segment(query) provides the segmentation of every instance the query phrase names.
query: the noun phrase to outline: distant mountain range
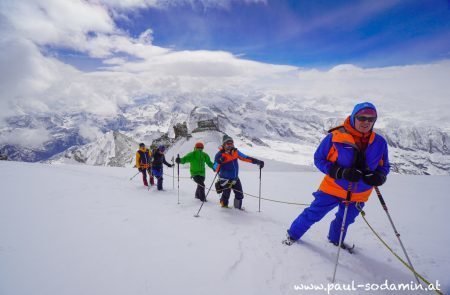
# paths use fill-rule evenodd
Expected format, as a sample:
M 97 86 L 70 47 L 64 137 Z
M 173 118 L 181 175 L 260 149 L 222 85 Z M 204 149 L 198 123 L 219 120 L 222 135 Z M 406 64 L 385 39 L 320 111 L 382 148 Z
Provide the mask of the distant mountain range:
M 164 98 L 158 97 L 147 97 L 136 100 L 134 104 L 121 109 L 119 114 L 113 117 L 100 117 L 85 113 L 54 115 L 17 116 L 8 120 L 8 128 L 0 131 L 5 132 L 14 128 L 29 128 L 42 127 L 51 133 L 51 139 L 38 149 L 9 144 L 0 146 L 0 154 L 6 154 L 10 160 L 29 161 L 69 162 L 73 161 L 84 164 L 110 166 L 126 166 L 133 165 L 133 158 L 139 142 L 143 142 L 149 145 L 153 142 L 171 145 L 178 141 L 183 140 L 195 133 L 200 134 L 204 131 L 218 134 L 215 144 L 219 145 L 221 136 L 225 133 L 235 138 L 240 143 L 240 148 L 253 155 L 293 164 L 313 166 L 313 153 L 328 129 L 342 123 L 345 117 L 341 112 L 332 110 L 325 111 L 323 105 L 304 104 L 296 98 L 276 97 L 256 94 L 252 97 L 226 94 L 218 92 L 203 97 L 177 96 Z M 390 151 L 390 159 L 393 171 L 404 174 L 450 175 L 450 166 L 449 133 L 436 127 L 417 127 L 406 122 L 380 118 L 380 128 L 375 130 L 387 139 Z M 86 138 L 80 127 L 82 124 L 84 129 L 91 128 L 102 134 L 94 139 Z

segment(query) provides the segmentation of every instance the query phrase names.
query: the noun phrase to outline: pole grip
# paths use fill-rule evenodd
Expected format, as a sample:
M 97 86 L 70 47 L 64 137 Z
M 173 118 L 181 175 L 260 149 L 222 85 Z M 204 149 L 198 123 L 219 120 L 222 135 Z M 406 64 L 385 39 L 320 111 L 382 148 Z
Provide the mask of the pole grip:
M 378 187 L 376 186 L 374 187 L 377 195 L 382 206 L 385 210 L 387 210 L 387 206 L 381 193 Z
M 347 189 L 347 192 L 346 201 L 349 202 L 351 201 L 352 189 L 353 183 L 351 182 L 350 181 Z

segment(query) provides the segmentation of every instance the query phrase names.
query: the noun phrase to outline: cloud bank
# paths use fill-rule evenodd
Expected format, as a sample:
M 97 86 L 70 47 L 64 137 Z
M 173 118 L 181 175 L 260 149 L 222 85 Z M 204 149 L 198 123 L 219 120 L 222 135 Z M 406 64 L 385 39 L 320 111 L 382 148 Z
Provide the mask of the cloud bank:
M 450 62 L 445 60 L 431 64 L 365 69 L 349 65 L 341 65 L 328 70 L 305 69 L 291 66 L 265 64 L 244 59 L 224 51 L 178 51 L 153 45 L 152 31 L 150 27 L 137 37 L 130 36 L 116 26 L 115 19 L 121 17 L 121 11 L 133 9 L 137 10 L 151 6 L 166 9 L 177 3 L 200 3 L 206 7 L 213 5 L 226 8 L 239 0 L 215 1 L 156 1 L 147 0 L 83 1 L 79 0 L 67 1 L 48 0 L 20 1 L 3 0 L 0 6 L 0 66 L 2 73 L 0 80 L 0 119 L 23 114 L 46 113 L 68 113 L 87 112 L 103 116 L 114 116 L 122 106 L 132 103 L 134 98 L 147 95 L 165 93 L 180 94 L 188 92 L 193 94 L 219 90 L 242 93 L 256 91 L 273 95 L 287 95 L 307 104 L 311 104 L 341 112 L 348 112 L 354 103 L 363 100 L 372 101 L 378 105 L 381 113 L 394 116 L 415 116 L 417 121 L 450 126 L 450 116 L 441 110 L 450 108 L 450 86 L 447 81 L 450 76 Z M 54 48 L 70 50 L 101 61 L 103 65 L 97 71 L 83 72 L 57 58 L 53 53 Z M 265 1 L 243 1 L 244 3 L 264 5 Z M 86 131 L 87 137 L 92 134 Z

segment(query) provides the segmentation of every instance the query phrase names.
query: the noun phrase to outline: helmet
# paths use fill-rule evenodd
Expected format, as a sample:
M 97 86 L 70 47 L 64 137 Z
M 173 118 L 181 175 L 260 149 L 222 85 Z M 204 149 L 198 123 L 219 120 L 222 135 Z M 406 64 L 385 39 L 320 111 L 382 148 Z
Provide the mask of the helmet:
M 202 149 L 204 148 L 204 144 L 202 142 L 198 142 L 195 144 L 195 148 Z

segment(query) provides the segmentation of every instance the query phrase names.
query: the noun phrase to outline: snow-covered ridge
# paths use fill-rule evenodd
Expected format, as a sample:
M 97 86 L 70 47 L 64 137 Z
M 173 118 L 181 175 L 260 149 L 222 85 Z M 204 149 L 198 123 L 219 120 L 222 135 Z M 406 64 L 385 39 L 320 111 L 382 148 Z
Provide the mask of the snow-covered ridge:
M 116 131 L 110 131 L 93 142 L 82 146 L 74 146 L 63 152 L 54 156 L 46 162 L 51 163 L 78 163 L 99 166 L 128 167 L 134 163 L 134 153 L 138 144 L 137 142 L 127 136 Z
M 98 165 L 108 165 L 104 153 L 100 152 L 105 147 L 101 140 L 94 144 L 91 139 L 85 137 L 78 127 L 81 123 L 85 126 L 97 130 L 99 134 L 113 130 L 125 135 L 137 142 L 143 142 L 150 146 L 152 141 L 164 135 L 175 138 L 173 126 L 186 122 L 189 134 L 199 129 L 199 122 L 212 122 L 220 135 L 226 133 L 242 141 L 242 148 L 250 154 L 293 164 L 313 166 L 312 159 L 313 152 L 329 128 L 340 124 L 348 114 L 338 110 L 333 110 L 326 106 L 323 101 L 314 105 L 311 101 L 290 97 L 271 96 L 259 93 L 248 93 L 244 95 L 216 92 L 193 97 L 187 94 L 164 97 L 164 102 L 157 96 L 143 97 L 126 107 L 116 117 L 100 117 L 87 114 L 79 114 L 63 116 L 51 116 L 29 117 L 9 121 L 11 127 L 19 125 L 30 128 L 41 126 L 50 132 L 52 136 L 43 148 L 32 150 L 12 145 L 2 145 L 0 152 L 8 155 L 10 159 L 33 161 L 44 160 L 71 147 L 68 153 L 75 155 L 74 150 L 79 150 L 82 143 L 91 142 L 89 148 L 84 148 L 82 159 L 86 158 L 86 162 Z M 376 130 L 386 137 L 389 145 L 393 171 L 406 174 L 450 175 L 449 132 L 436 127 L 415 126 L 412 122 L 394 120 L 395 114 L 384 113 L 377 122 Z M 90 156 L 85 155 L 86 150 L 95 149 L 95 145 L 100 150 L 96 152 L 90 152 Z M 122 159 L 113 165 L 128 163 L 128 160 Z M 130 149 L 134 153 L 136 145 Z M 0 133 L 9 132 L 3 129 Z

